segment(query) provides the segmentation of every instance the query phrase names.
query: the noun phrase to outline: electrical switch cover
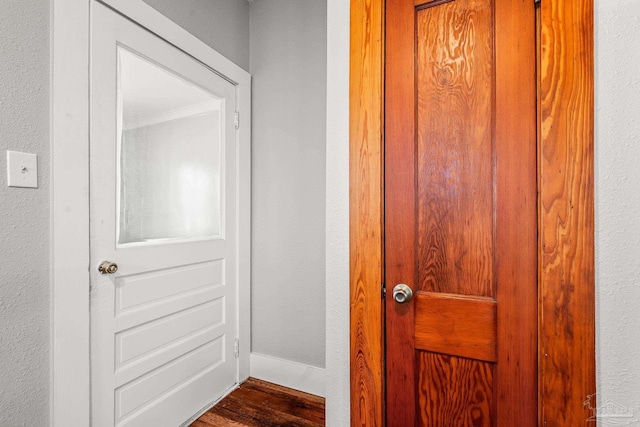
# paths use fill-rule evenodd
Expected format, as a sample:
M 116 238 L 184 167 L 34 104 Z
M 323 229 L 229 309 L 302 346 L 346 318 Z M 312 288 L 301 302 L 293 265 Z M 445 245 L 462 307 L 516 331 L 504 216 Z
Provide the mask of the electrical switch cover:
M 7 151 L 7 182 L 9 187 L 38 188 L 37 177 L 37 155 L 35 154 L 26 153 L 11 151 Z

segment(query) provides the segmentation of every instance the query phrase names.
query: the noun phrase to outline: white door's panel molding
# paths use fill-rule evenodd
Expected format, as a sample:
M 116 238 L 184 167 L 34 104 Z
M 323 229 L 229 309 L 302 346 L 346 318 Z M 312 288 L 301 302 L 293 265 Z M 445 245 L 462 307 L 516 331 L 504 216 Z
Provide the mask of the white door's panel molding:
M 223 285 L 224 279 L 224 260 L 217 260 L 212 262 L 185 267 L 119 277 L 115 281 L 115 330 L 120 331 L 178 312 L 221 297 L 224 293 Z
M 174 426 L 180 425 L 184 421 L 180 414 L 186 411 L 192 413 L 199 413 L 204 405 L 208 405 L 210 401 L 206 396 L 210 394 L 211 384 L 228 382 L 229 378 L 224 378 L 216 368 L 216 366 L 212 366 L 192 377 L 182 384 L 136 411 L 116 424 L 117 427 L 134 426 L 155 426 L 159 425 Z M 236 387 L 235 385 L 217 394 L 214 401 L 218 401 Z
M 223 282 L 223 266 L 224 260 L 218 260 L 199 265 L 175 268 L 167 271 L 146 273 L 118 278 L 116 282 L 116 316 L 128 310 L 139 309 L 148 304 L 156 303 L 163 299 L 196 290 L 205 287 L 219 285 Z
M 187 309 L 182 312 L 149 322 L 125 331 L 115 333 L 116 358 L 115 359 L 116 369 L 123 367 L 141 357 L 161 352 L 172 344 L 182 340 L 206 328 L 212 329 L 225 323 L 224 314 L 224 296 L 211 302 Z
M 220 333 L 219 329 L 214 326 L 196 332 L 173 343 L 161 351 L 151 354 L 119 369 L 115 370 L 114 382 L 115 388 L 134 380 L 146 374 L 151 370 L 159 368 L 205 344 L 217 340 L 225 340 L 225 335 Z M 228 354 L 228 358 L 232 355 Z
M 116 388 L 115 393 L 115 401 L 116 421 L 119 421 L 145 406 L 150 406 L 167 392 L 179 386 L 205 370 L 211 370 L 218 366 L 224 359 L 224 339 L 218 338 L 147 374 L 131 382 Z
M 223 297 L 222 287 L 205 287 L 189 293 L 181 294 L 169 299 L 163 300 L 157 303 L 146 306 L 136 310 L 128 311 L 123 314 L 119 314 L 114 320 L 114 330 L 121 331 L 132 328 L 138 325 L 152 321 L 196 306 Z
M 325 369 L 299 363 L 253 352 L 250 355 L 250 376 L 259 379 L 308 393 L 323 397 L 325 396 L 326 383 L 325 382 Z

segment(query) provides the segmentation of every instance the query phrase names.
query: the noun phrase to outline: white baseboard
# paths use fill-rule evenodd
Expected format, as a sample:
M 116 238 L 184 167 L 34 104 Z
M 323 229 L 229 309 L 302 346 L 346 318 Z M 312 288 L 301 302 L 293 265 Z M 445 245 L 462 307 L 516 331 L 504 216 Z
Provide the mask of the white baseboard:
M 250 376 L 259 379 L 319 396 L 325 397 L 325 369 L 302 364 L 257 353 L 250 353 Z

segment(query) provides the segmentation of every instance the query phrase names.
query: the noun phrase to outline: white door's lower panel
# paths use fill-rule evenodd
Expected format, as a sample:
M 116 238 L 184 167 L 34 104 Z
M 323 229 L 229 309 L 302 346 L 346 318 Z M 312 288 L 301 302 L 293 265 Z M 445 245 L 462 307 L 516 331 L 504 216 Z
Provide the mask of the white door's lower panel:
M 216 327 L 225 324 L 224 313 L 224 296 L 211 302 L 190 308 L 181 312 L 115 334 L 116 356 L 116 368 L 121 369 L 140 358 L 149 356 L 162 351 L 173 343 L 182 339 L 202 329 Z
M 134 426 L 175 427 L 186 421 L 185 415 L 194 414 L 211 401 L 212 396 L 221 396 L 229 389 L 234 386 L 233 369 L 218 369 L 222 363 L 235 363 L 223 360 L 224 348 L 222 340 L 216 340 L 142 378 L 115 390 L 116 426 Z
M 211 342 L 178 359 L 173 361 L 162 367 L 157 369 L 142 377 L 120 387 L 115 390 L 116 416 L 119 421 L 144 406 L 152 403 L 160 398 L 164 394 L 178 387 L 187 380 L 201 372 L 214 368 L 224 361 L 224 346 L 223 337 L 220 337 Z

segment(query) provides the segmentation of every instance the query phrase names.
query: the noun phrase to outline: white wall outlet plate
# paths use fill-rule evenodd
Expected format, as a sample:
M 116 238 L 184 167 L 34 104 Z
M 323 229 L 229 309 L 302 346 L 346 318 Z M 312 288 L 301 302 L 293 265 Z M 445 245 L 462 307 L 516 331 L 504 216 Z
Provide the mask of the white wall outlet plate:
M 26 153 L 11 151 L 7 151 L 7 181 L 9 187 L 38 188 L 37 173 L 37 155 L 35 154 Z

